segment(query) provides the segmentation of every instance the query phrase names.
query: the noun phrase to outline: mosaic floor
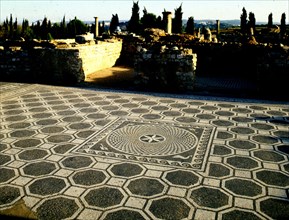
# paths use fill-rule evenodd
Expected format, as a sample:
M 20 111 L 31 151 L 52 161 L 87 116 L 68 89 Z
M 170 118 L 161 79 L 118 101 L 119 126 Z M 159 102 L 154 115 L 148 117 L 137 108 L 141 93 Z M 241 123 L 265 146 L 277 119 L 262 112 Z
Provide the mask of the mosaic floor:
M 29 84 L 1 83 L 0 129 L 0 214 L 42 219 L 202 219 L 289 219 L 289 104 L 226 99 L 214 100 L 209 98 L 195 97 L 178 98 L 155 95 L 136 94 L 57 87 Z

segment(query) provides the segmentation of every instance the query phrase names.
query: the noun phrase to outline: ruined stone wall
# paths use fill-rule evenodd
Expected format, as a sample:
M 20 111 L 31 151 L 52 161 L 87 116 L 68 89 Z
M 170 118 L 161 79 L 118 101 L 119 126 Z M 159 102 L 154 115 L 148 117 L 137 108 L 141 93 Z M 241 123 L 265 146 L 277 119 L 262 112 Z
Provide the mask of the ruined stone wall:
M 4 48 L 3 47 L 0 51 L 0 68 L 1 72 L 0 75 L 0 79 L 7 79 L 17 77 L 21 77 L 21 79 L 26 77 L 31 74 L 32 68 L 30 60 L 30 55 L 28 51 L 24 51 L 19 47 L 13 47 L 15 48 L 10 48 L 10 50 L 4 50 Z
M 59 84 L 68 84 L 82 81 L 84 78 L 84 72 L 82 68 L 82 60 L 79 56 L 79 49 L 56 49 L 38 48 L 27 50 L 22 50 L 18 48 L 17 50 L 0 50 L 0 68 L 1 72 L 0 77 L 3 80 L 10 80 L 17 81 L 46 83 Z
M 268 95 L 273 94 L 277 94 L 281 97 L 288 98 L 289 91 L 288 87 L 289 79 L 289 47 L 280 48 L 280 47 L 271 48 L 269 47 L 265 47 L 262 57 L 258 59 L 257 63 L 257 67 L 258 83 L 260 86 L 260 91 Z
M 115 65 L 119 58 L 121 53 L 122 47 L 122 42 L 120 41 L 117 41 L 113 42 L 99 42 L 95 45 L 79 47 L 79 55 L 82 60 L 83 70 L 85 75 L 87 75 L 99 70 L 107 68 L 109 68 Z
M 252 75 L 251 70 L 256 70 L 256 59 L 250 59 L 256 55 L 250 51 L 252 50 L 245 48 L 240 44 L 234 43 L 232 44 L 214 43 L 184 42 L 180 41 L 177 42 L 161 40 L 158 42 L 148 42 L 141 41 L 135 38 L 126 38 L 123 42 L 123 50 L 121 56 L 121 62 L 133 67 L 134 63 L 134 57 L 137 52 L 137 47 L 143 47 L 148 49 L 157 45 L 165 45 L 169 48 L 176 46 L 179 48 L 185 48 L 192 49 L 198 56 L 197 65 L 198 63 L 197 74 L 200 75 L 211 75 L 215 76 L 220 75 L 233 75 L 231 74 L 240 75 L 245 74 Z
M 195 75 L 196 71 L 197 59 L 197 55 L 192 53 L 192 50 L 184 49 L 180 50 L 176 47 L 172 49 L 163 49 L 163 51 L 148 51 L 144 49 L 139 52 L 135 55 L 134 65 L 135 83 L 141 87 L 157 89 L 162 89 L 174 91 L 178 90 L 183 91 L 189 91 L 194 89 Z
M 165 45 L 169 48 L 176 46 L 179 48 L 185 48 L 192 49 L 194 54 L 195 52 L 198 56 L 197 65 L 197 75 L 201 76 L 206 75 L 218 76 L 222 75 L 233 76 L 254 77 L 258 77 L 258 69 L 260 69 L 260 64 L 273 62 L 267 57 L 274 57 L 277 63 L 287 62 L 288 58 L 288 52 L 284 54 L 285 48 L 275 45 L 257 44 L 259 45 L 249 45 L 238 43 L 208 43 L 182 40 L 175 37 L 177 40 L 174 41 L 172 35 L 171 38 L 166 40 L 161 38 L 158 42 L 150 42 L 148 43 L 137 38 L 125 38 L 123 42 L 123 48 L 120 59 L 124 63 L 133 67 L 134 63 L 134 57 L 137 52 L 137 48 L 141 47 L 149 49 L 158 45 Z
M 86 75 L 102 69 L 114 66 L 120 55 L 122 46 L 122 42 L 116 41 L 118 42 L 101 42 L 98 44 L 64 48 L 41 48 L 27 49 L 23 50 L 19 47 L 11 48 L 7 50 L 0 50 L 0 80 L 9 80 L 29 82 L 34 82 L 56 84 L 70 84 L 80 82 L 84 80 Z

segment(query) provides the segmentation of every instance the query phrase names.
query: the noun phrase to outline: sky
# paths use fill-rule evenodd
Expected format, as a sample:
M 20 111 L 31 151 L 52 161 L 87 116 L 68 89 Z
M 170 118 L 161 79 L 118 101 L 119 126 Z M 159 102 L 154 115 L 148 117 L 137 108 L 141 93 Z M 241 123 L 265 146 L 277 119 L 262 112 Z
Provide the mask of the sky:
M 99 18 L 99 21 L 106 20 L 111 20 L 112 14 L 118 14 L 119 20 L 130 20 L 132 8 L 134 0 L 0 0 L 0 23 L 1 23 L 12 14 L 14 19 L 17 17 L 18 21 L 22 21 L 24 18 L 29 20 L 29 22 L 34 22 L 38 20 L 41 20 L 46 17 L 53 22 L 60 22 L 65 14 L 66 22 L 75 17 L 83 21 L 93 21 L 95 16 Z M 286 22 L 289 23 L 289 0 L 221 0 L 139 0 L 140 16 L 143 15 L 143 9 L 145 6 L 149 13 L 153 13 L 158 16 L 162 15 L 163 10 L 170 11 L 174 14 L 174 10 L 182 4 L 183 15 L 183 19 L 193 16 L 195 20 L 210 19 L 226 20 L 239 19 L 242 12 L 242 8 L 245 7 L 247 13 L 252 12 L 254 13 L 257 22 L 267 22 L 269 13 L 273 13 L 273 22 L 279 25 L 282 13 L 286 12 Z

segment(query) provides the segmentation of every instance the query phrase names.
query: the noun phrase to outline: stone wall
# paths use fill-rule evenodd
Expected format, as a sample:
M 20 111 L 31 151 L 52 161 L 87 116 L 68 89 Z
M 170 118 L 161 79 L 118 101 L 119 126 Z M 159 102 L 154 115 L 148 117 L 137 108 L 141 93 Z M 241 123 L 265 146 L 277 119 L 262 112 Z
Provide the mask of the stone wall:
M 28 49 L 23 49 L 20 47 L 11 47 L 8 49 L 0 50 L 0 80 L 12 80 L 28 82 L 34 82 L 54 84 L 70 84 L 80 82 L 84 80 L 86 75 L 102 69 L 111 67 L 115 65 L 120 55 L 122 47 L 122 41 L 115 41 L 113 42 L 99 42 L 99 44 L 89 45 L 79 45 L 75 47 L 55 48 L 40 48 L 36 47 Z
M 79 56 L 79 49 L 57 49 L 37 48 L 29 50 L 22 50 L 20 49 L 14 50 L 10 48 L 10 50 L 4 50 L 0 51 L 0 64 L 1 74 L 0 76 L 2 80 L 13 80 L 25 82 L 34 82 L 54 84 L 69 84 L 82 81 L 84 80 L 84 72 L 82 68 L 82 60 Z
M 162 89 L 173 91 L 179 90 L 184 91 L 189 91 L 194 89 L 194 82 L 196 69 L 197 59 L 197 55 L 192 53 L 192 50 L 186 49 L 180 50 L 176 47 L 170 48 L 161 47 L 156 50 L 147 50 L 143 48 L 135 55 L 134 65 L 135 83 L 140 86 L 145 88 Z
M 17 46 L 5 45 L 0 47 L 0 80 L 4 80 L 31 81 L 40 83 L 61 84 L 77 83 L 83 81 L 86 75 L 102 69 L 111 67 L 118 63 L 127 65 L 135 68 L 137 73 L 141 72 L 140 65 L 147 72 L 155 73 L 161 69 L 162 74 L 166 71 L 170 76 L 172 69 L 174 78 L 168 78 L 161 81 L 150 76 L 150 80 L 145 81 L 147 76 L 141 79 L 141 74 L 136 74 L 140 84 L 145 84 L 148 82 L 153 85 L 168 87 L 177 87 L 189 89 L 193 87 L 192 83 L 195 75 L 200 76 L 206 75 L 216 77 L 222 75 L 243 77 L 251 79 L 259 82 L 261 88 L 265 90 L 273 83 L 280 85 L 279 88 L 285 88 L 289 79 L 289 49 L 280 45 L 269 45 L 263 44 L 253 45 L 249 45 L 237 43 L 209 43 L 197 42 L 193 39 L 185 38 L 182 36 L 169 35 L 159 37 L 158 41 L 145 41 L 144 38 L 131 36 L 124 36 L 122 40 L 116 40 L 100 41 L 95 44 L 88 44 L 82 45 L 67 41 L 61 47 L 52 45 L 47 42 L 40 44 L 36 42 L 28 42 L 23 46 L 21 42 L 18 42 Z M 186 56 L 181 59 L 174 60 L 171 56 L 178 56 L 178 54 L 169 54 L 157 53 L 150 51 L 163 46 L 170 48 L 174 47 L 192 49 L 194 53 L 199 57 L 196 61 L 196 55 L 192 55 L 193 64 L 187 66 L 180 63 L 192 62 L 183 60 Z M 139 47 L 149 49 L 143 54 L 139 53 Z M 177 68 L 191 68 L 193 69 L 179 71 Z M 153 63 L 155 59 L 162 67 Z M 170 82 L 178 82 L 177 86 Z M 148 59 L 151 55 L 154 59 Z M 61 45 L 59 41 L 57 45 Z
M 258 77 L 258 83 L 260 86 L 260 91 L 268 95 L 274 94 L 278 94 L 281 98 L 283 97 L 288 99 L 289 95 L 288 82 L 289 84 L 289 47 L 266 47 L 263 52 L 263 56 L 257 60 L 257 70 L 256 70 Z
M 98 44 L 89 46 L 83 46 L 78 48 L 79 52 L 79 55 L 82 60 L 83 70 L 85 75 L 87 75 L 102 69 L 109 68 L 115 65 L 117 62 L 120 56 L 122 48 L 122 42 L 120 41 L 108 42 L 103 42 L 99 41 Z
M 202 75 L 217 76 L 222 75 L 235 76 L 254 77 L 258 77 L 259 74 L 257 70 L 261 63 L 269 62 L 267 57 L 274 57 L 277 63 L 288 61 L 288 53 L 286 48 L 279 45 L 273 45 L 261 44 L 255 45 L 236 43 L 215 43 L 197 42 L 193 40 L 182 39 L 181 36 L 172 36 L 161 37 L 157 42 L 145 42 L 143 39 L 135 37 L 125 37 L 123 40 L 123 48 L 120 59 L 122 63 L 134 67 L 134 57 L 137 52 L 137 47 L 142 47 L 148 49 L 157 45 L 171 47 L 176 46 L 179 48 L 186 48 L 191 49 L 198 55 L 197 66 L 197 75 L 202 76 Z
M 221 77 L 228 78 L 243 79 L 255 85 L 260 94 L 263 94 L 279 96 L 288 97 L 289 67 L 289 47 L 278 44 L 267 44 L 261 43 L 254 45 L 255 44 L 244 43 L 244 44 L 235 42 L 229 43 L 224 42 L 220 43 L 204 42 L 198 42 L 193 39 L 187 39 L 182 36 L 168 35 L 170 36 L 160 37 L 156 42 L 150 41 L 146 42 L 143 38 L 128 36 L 123 38 L 123 48 L 120 59 L 122 63 L 135 68 L 134 61 L 136 55 L 138 58 L 138 48 L 140 47 L 149 49 L 157 46 L 161 47 L 166 45 L 169 48 L 176 46 L 179 48 L 185 48 L 192 49 L 195 54 L 197 54 L 197 68 L 195 73 L 198 78 L 203 76 L 216 78 Z M 154 82 L 151 83 L 153 86 Z

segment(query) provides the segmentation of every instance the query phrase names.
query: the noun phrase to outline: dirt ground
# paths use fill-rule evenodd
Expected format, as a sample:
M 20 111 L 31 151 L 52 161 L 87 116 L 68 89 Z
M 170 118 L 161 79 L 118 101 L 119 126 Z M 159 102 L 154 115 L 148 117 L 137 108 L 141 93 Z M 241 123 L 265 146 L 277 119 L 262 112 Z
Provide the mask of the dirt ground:
M 222 76 L 215 77 L 207 76 L 196 76 L 195 87 L 194 91 L 160 90 L 157 88 L 144 87 L 135 85 L 134 80 L 134 69 L 130 67 L 124 66 L 116 66 L 106 69 L 100 70 L 86 76 L 84 84 L 80 85 L 86 87 L 110 89 L 117 89 L 131 91 L 161 92 L 170 93 L 175 93 L 190 94 L 210 96 L 215 96 L 247 98 L 253 98 L 275 100 L 284 100 L 288 101 L 288 96 L 286 92 L 280 91 L 273 92 L 272 90 L 268 90 L 269 92 L 259 90 L 259 85 L 249 79 L 240 77 L 239 78 Z
M 93 84 L 97 84 L 98 86 L 124 88 L 133 86 L 133 68 L 122 66 L 115 66 L 117 67 L 113 67 L 97 71 L 93 73 L 86 76 L 85 81 L 85 82 Z

